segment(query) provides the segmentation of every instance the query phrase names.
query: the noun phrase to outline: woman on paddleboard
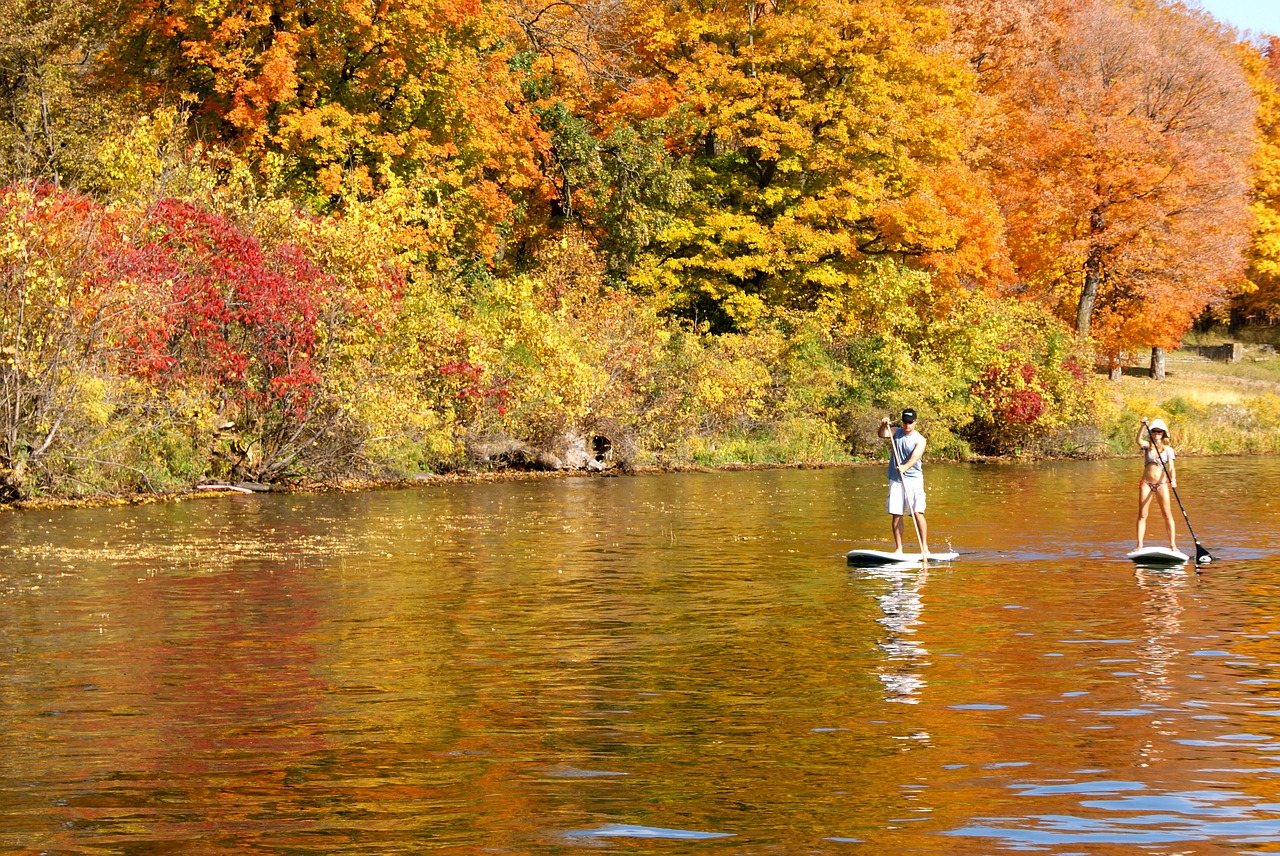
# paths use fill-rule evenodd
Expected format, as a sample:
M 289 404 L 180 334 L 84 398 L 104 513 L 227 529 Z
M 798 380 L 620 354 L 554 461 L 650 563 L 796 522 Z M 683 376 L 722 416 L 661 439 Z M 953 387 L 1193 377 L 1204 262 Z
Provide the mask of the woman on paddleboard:
M 1176 488 L 1175 452 L 1168 444 L 1168 431 L 1164 421 L 1158 418 L 1149 423 L 1147 418 L 1143 416 L 1137 433 L 1137 442 L 1144 455 L 1144 471 L 1139 487 L 1138 515 L 1136 523 L 1137 550 L 1143 548 L 1148 513 L 1153 497 L 1157 499 L 1164 517 L 1169 539 L 1170 549 L 1177 550 L 1174 520 L 1171 509 L 1170 488 Z

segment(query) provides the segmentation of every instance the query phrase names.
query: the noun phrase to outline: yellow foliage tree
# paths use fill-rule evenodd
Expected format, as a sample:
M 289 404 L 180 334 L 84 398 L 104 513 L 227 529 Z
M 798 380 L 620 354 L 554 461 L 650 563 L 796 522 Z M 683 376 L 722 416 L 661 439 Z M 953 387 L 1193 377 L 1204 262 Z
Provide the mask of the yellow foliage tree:
M 666 81 L 689 116 L 686 131 L 673 142 L 688 158 L 692 196 L 632 277 L 686 315 L 712 320 L 717 327 L 752 326 L 769 306 L 813 307 L 826 295 L 870 287 L 863 278 L 869 258 L 903 258 L 946 274 L 950 281 L 990 282 L 999 277 L 999 216 L 982 180 L 970 171 L 961 156 L 972 79 L 967 69 L 942 47 L 948 22 L 938 7 L 901 0 L 801 0 L 797 2 L 712 6 L 665 2 L 649 5 L 636 29 L 643 34 L 640 54 L 646 74 Z
M 1252 210 L 1255 218 L 1253 240 L 1249 254 L 1248 283 L 1233 303 L 1233 310 L 1240 320 L 1273 321 L 1280 317 L 1280 37 L 1272 36 L 1262 51 L 1251 45 L 1241 45 L 1245 68 L 1258 101 L 1257 129 L 1259 146 L 1255 164 Z

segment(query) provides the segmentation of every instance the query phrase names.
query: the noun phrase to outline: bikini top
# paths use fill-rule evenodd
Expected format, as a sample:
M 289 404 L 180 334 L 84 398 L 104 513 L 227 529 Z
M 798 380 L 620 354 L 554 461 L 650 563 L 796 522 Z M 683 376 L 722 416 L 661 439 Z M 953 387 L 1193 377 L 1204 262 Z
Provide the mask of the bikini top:
M 1149 445 L 1145 447 L 1145 463 L 1149 464 L 1166 463 L 1173 461 L 1176 457 L 1172 448 L 1166 446 L 1159 454 L 1153 445 Z

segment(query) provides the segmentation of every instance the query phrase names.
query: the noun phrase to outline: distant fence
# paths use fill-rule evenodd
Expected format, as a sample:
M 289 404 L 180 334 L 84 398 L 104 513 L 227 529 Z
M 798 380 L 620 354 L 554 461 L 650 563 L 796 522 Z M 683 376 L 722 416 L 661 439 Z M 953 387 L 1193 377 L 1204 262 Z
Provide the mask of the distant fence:
M 1238 342 L 1215 346 L 1204 346 L 1196 345 L 1184 346 L 1182 350 L 1202 356 L 1215 361 L 1221 361 L 1229 364 L 1234 363 L 1242 359 L 1244 355 L 1244 345 Z

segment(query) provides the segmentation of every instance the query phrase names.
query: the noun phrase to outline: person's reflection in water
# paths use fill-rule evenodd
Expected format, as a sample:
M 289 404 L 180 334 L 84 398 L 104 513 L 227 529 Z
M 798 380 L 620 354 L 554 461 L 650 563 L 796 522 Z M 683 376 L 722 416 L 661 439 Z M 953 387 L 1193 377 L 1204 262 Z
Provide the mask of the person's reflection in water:
M 1137 652 L 1141 662 L 1140 675 L 1136 682 L 1136 688 L 1145 701 L 1165 701 L 1170 697 L 1169 676 L 1170 666 L 1179 653 L 1172 640 L 1181 632 L 1180 616 L 1183 611 L 1178 594 L 1188 579 L 1184 568 L 1156 569 L 1136 566 L 1135 577 L 1140 588 L 1145 592 L 1146 602 L 1142 620 L 1145 630 L 1142 641 Z
M 1133 688 L 1145 703 L 1166 703 L 1171 695 L 1170 668 L 1180 653 L 1174 642 L 1181 630 L 1180 616 L 1184 609 L 1179 601 L 1179 592 L 1186 585 L 1187 575 L 1184 568 L 1145 568 L 1140 565 L 1135 567 L 1135 579 L 1146 596 L 1142 620 L 1144 627 L 1141 643 L 1136 652 L 1140 662 Z M 1144 766 L 1163 760 L 1161 748 L 1168 745 L 1171 734 L 1168 721 L 1157 714 L 1148 723 L 1157 733 L 1142 742 L 1139 752 L 1139 763 Z
M 888 593 L 877 597 L 884 615 L 876 620 L 888 630 L 887 636 L 877 644 L 887 655 L 883 668 L 878 672 L 878 676 L 885 686 L 887 701 L 911 704 L 919 703 L 918 695 L 926 684 L 920 669 L 928 664 L 924 659 L 929 653 L 914 637 L 923 609 L 922 593 L 927 577 L 927 570 L 923 568 L 913 572 L 901 571 L 885 571 L 886 576 L 892 580 L 892 587 Z

